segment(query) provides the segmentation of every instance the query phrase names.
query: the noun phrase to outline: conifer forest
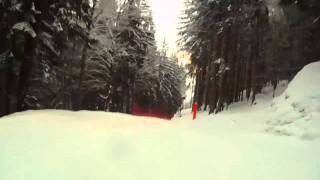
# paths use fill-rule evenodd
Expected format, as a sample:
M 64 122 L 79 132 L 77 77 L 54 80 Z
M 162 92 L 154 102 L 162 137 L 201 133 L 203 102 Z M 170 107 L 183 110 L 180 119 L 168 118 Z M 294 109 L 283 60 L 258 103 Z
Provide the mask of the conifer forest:
M 155 39 L 156 30 L 153 20 L 152 12 L 148 0 L 0 0 L 0 116 L 26 110 L 52 109 L 109 111 L 114 112 L 131 113 L 136 106 L 147 109 L 159 109 L 169 116 L 173 116 L 183 104 L 186 89 L 191 87 L 185 80 L 192 78 L 195 82 L 191 103 L 198 102 L 200 110 L 208 110 L 210 114 L 220 112 L 233 103 L 241 101 L 249 101 L 254 105 L 256 96 L 264 86 L 271 85 L 275 89 L 281 80 L 291 80 L 306 64 L 320 59 L 320 0 L 185 0 L 185 8 L 181 14 L 178 45 L 180 50 L 190 54 L 191 64 L 181 65 L 176 55 L 167 53 L 166 45 L 159 47 Z

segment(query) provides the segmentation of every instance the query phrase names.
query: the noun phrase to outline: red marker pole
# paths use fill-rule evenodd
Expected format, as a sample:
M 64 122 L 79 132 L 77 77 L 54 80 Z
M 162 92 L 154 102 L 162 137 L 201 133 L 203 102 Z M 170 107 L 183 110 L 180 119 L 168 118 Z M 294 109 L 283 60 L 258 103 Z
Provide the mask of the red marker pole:
M 198 105 L 196 101 L 193 106 L 193 120 L 197 119 L 196 118 L 197 113 L 198 109 Z

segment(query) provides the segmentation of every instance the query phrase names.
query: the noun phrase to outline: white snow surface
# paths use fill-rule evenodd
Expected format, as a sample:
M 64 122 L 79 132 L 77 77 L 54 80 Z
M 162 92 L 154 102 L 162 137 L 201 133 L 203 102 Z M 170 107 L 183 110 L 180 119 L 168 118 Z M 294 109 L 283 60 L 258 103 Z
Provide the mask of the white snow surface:
M 316 91 L 320 84 L 316 71 L 319 67 L 319 62 L 308 66 L 301 71 L 281 96 L 273 101 L 272 94 L 267 87 L 257 98 L 257 105 L 251 106 L 245 102 L 234 104 L 226 111 L 210 117 L 207 112 L 200 112 L 196 121 L 192 121 L 192 115 L 189 109 L 182 112 L 182 117 L 176 117 L 171 121 L 145 117 L 139 117 L 114 113 L 81 111 L 76 112 L 53 110 L 31 111 L 14 114 L 0 119 L 0 180 L 104 180 L 108 179 L 117 180 L 280 180 L 320 180 L 320 139 L 312 133 L 312 138 L 306 138 L 294 133 L 286 136 L 278 136 L 265 129 L 275 129 L 286 126 L 287 131 L 314 122 L 319 121 L 319 91 Z M 290 117 L 295 115 L 296 109 L 290 108 L 292 102 L 298 103 L 297 108 L 304 107 L 306 116 L 313 120 L 306 121 L 303 117 L 297 116 L 291 123 L 295 126 L 281 125 L 271 122 L 286 120 Z M 277 91 L 279 95 L 285 88 L 284 82 Z M 320 126 L 314 126 L 311 132 L 317 132 Z M 304 87 L 299 92 L 298 87 Z M 306 128 L 304 132 L 309 132 Z
M 271 106 L 269 113 L 273 115 L 267 123 L 268 125 L 266 131 L 281 135 L 292 136 L 297 136 L 304 139 L 309 139 L 311 140 L 320 137 L 320 62 L 316 62 L 308 65 L 303 68 L 295 77 L 290 83 L 288 87 L 284 93 L 279 97 L 275 99 Z

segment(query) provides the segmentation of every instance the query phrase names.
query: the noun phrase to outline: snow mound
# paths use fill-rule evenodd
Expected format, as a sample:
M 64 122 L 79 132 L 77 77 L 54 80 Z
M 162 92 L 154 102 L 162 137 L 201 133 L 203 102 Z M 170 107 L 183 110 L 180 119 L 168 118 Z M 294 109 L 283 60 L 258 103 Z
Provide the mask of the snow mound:
M 271 119 L 267 123 L 267 127 L 265 131 L 280 135 L 291 136 L 297 136 L 303 139 L 312 140 L 320 137 L 320 61 L 317 62 L 312 63 L 304 67 L 295 77 L 290 83 L 286 91 L 279 97 L 275 99 L 271 106 L 270 112 L 271 114 Z

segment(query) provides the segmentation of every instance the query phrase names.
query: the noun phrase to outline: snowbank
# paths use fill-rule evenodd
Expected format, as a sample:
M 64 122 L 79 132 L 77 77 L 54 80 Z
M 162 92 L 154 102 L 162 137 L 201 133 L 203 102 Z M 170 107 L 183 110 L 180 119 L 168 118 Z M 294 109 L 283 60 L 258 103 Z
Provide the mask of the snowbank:
M 265 131 L 281 135 L 293 136 L 297 136 L 303 139 L 307 139 L 311 140 L 320 137 L 320 62 L 316 62 L 308 65 L 303 68 L 295 77 L 290 83 L 288 87 L 284 93 L 279 97 L 275 99 L 271 106 L 270 112 L 271 114 L 271 119 L 267 123 L 267 127 Z

